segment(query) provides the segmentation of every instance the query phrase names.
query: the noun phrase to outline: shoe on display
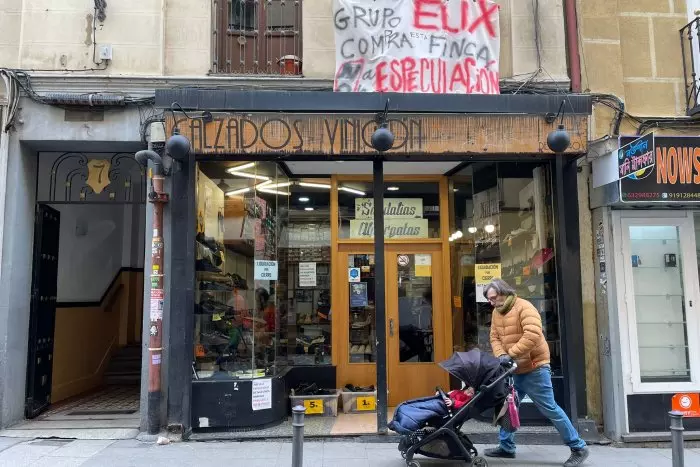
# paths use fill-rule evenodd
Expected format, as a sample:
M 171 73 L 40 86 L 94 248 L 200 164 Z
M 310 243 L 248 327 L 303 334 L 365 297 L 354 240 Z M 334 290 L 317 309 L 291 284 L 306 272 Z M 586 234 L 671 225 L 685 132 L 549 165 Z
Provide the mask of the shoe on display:
M 228 285 L 222 284 L 217 282 L 203 281 L 200 284 L 200 290 L 221 291 L 228 292 L 232 291 L 232 287 Z
M 311 344 L 322 344 L 325 342 L 325 338 L 324 336 L 320 336 L 311 340 Z
M 358 353 L 358 347 L 357 345 L 353 345 L 351 348 L 350 353 L 353 354 Z
M 221 269 L 220 269 L 213 265 L 209 259 L 205 258 L 196 260 L 196 271 L 209 272 L 217 273 L 221 273 Z
M 229 343 L 229 338 L 218 332 L 215 331 L 210 333 L 201 333 L 201 338 L 202 342 L 206 345 L 225 345 Z
M 216 253 L 220 251 L 223 251 L 223 247 L 212 237 L 207 237 L 203 232 L 199 232 L 196 237 L 196 241 L 208 248 L 211 252 Z
M 247 281 L 237 274 L 230 274 L 230 273 L 226 275 L 228 276 L 232 279 L 233 285 L 234 288 L 242 290 L 248 290 L 247 283 Z

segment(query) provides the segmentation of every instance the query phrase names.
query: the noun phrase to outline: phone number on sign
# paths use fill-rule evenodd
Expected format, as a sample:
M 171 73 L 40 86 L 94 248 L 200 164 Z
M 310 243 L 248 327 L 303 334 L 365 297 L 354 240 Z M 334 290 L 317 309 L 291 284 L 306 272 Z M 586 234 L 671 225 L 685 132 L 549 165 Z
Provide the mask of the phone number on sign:
M 696 192 L 698 193 L 668 193 L 667 196 L 670 199 L 695 199 L 700 200 L 700 192 Z

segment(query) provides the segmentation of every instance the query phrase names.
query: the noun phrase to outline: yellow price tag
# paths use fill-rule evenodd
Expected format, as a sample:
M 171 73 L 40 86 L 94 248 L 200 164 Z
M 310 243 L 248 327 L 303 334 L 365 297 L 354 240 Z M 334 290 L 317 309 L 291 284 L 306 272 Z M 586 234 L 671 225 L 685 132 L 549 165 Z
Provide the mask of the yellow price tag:
M 319 399 L 312 399 L 310 400 L 304 400 L 304 406 L 306 410 L 306 415 L 313 414 L 323 414 L 324 410 L 323 404 L 323 400 Z
M 212 317 L 212 321 L 221 321 L 222 318 L 220 314 L 216 314 L 215 312 Z
M 369 396 L 365 397 L 357 397 L 357 411 L 372 411 L 376 410 L 376 398 L 373 396 Z

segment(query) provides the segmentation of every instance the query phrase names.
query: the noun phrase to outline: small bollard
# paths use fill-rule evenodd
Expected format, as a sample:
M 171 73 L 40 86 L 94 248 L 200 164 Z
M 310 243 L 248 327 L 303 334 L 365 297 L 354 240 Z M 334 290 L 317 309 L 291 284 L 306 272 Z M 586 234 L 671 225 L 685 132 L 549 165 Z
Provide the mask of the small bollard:
M 293 428 L 292 453 L 292 467 L 302 467 L 303 461 L 304 424 L 304 418 L 306 409 L 302 406 L 296 406 L 292 408 L 292 424 Z
M 684 463 L 683 430 L 684 432 L 683 423 L 683 413 L 676 411 L 669 412 L 672 443 L 672 467 L 684 467 Z

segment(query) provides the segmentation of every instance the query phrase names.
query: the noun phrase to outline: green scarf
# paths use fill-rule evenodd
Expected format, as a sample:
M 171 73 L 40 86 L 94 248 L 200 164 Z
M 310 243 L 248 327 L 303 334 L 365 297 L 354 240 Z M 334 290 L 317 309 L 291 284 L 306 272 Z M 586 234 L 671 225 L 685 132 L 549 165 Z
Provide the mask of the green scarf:
M 495 307 L 495 310 L 502 314 L 505 314 L 509 312 L 513 306 L 517 298 L 517 295 L 513 294 L 515 295 L 510 295 L 505 301 L 502 307 Z

